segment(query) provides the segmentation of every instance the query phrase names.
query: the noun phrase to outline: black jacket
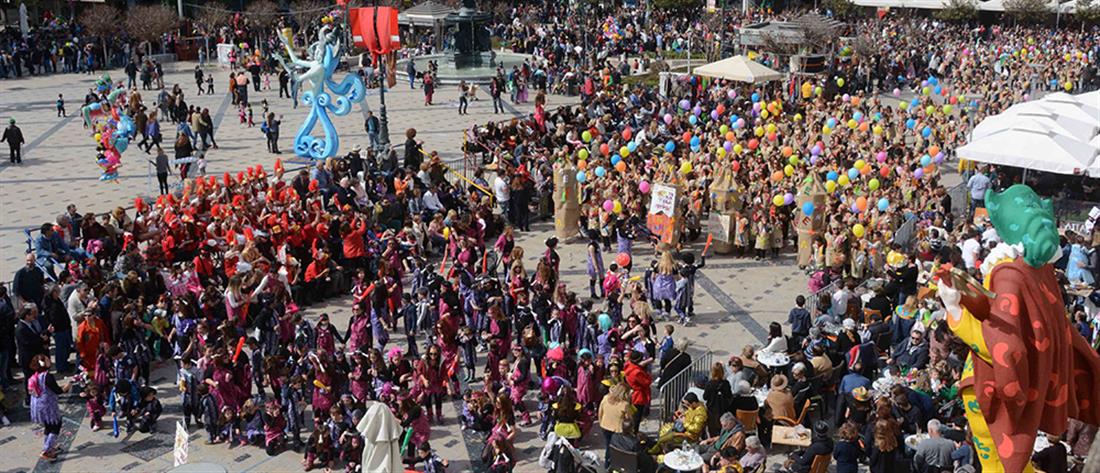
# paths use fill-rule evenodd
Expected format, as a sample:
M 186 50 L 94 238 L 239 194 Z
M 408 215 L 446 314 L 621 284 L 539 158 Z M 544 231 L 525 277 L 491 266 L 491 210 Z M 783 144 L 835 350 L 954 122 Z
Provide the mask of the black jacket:
M 622 451 L 631 452 L 635 454 L 637 458 L 637 465 L 639 473 L 652 473 L 656 471 L 657 467 L 656 461 L 644 448 L 639 440 L 634 437 L 624 435 L 620 433 L 616 433 L 611 436 L 610 446 Z
M 815 438 L 810 445 L 796 460 L 791 470 L 796 473 L 809 473 L 812 464 L 815 457 L 819 455 L 832 455 L 834 447 L 832 439 L 828 438 Z
M 8 142 L 10 148 L 20 148 L 25 141 L 20 128 L 13 124 L 6 128 L 0 141 L 1 142 Z
M 39 354 L 48 354 L 47 341 L 37 329 L 33 328 L 24 321 L 21 321 L 16 324 L 15 331 L 15 335 L 20 366 L 24 368 L 29 367 L 30 362 L 33 357 Z

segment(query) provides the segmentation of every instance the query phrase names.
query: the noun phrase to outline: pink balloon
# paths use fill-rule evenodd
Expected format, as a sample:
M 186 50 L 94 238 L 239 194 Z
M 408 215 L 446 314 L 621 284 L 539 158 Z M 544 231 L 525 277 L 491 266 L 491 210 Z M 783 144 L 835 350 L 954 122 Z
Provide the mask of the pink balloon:
M 670 124 L 672 121 L 672 115 L 667 113 L 663 116 L 663 120 L 666 124 Z
M 650 183 L 647 183 L 649 182 L 642 180 L 639 184 L 639 190 L 644 194 L 649 192 L 650 190 Z
M 603 203 L 603 207 L 605 211 L 609 212 L 613 211 L 614 207 L 614 204 L 612 200 L 608 199 Z
M 887 153 L 884 151 L 879 151 L 876 156 L 877 162 L 881 163 L 885 162 L 887 158 Z

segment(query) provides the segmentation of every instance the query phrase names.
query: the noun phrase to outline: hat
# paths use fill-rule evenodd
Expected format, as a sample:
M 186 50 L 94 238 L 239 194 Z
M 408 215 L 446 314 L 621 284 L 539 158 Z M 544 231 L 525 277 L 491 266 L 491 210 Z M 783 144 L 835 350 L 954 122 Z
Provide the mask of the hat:
M 13 125 L 16 123 L 16 119 L 13 117 L 9 119 L 9 123 Z
M 786 388 L 788 384 L 787 376 L 780 374 L 774 376 L 771 380 L 771 386 L 773 390 L 782 389 Z
M 816 436 L 824 436 L 828 435 L 829 431 L 829 426 L 827 422 L 821 421 L 817 421 L 813 426 L 812 432 Z
M 361 151 L 362 150 L 362 146 L 358 144 L 357 144 L 352 148 L 351 152 L 353 153 L 357 153 Z
M 855 400 L 860 402 L 864 402 L 868 401 L 870 397 L 869 392 L 867 388 L 863 386 L 858 386 L 851 391 L 852 396 Z
M 706 384 L 707 380 L 707 376 L 704 374 L 700 373 L 695 376 L 694 379 L 695 384 Z

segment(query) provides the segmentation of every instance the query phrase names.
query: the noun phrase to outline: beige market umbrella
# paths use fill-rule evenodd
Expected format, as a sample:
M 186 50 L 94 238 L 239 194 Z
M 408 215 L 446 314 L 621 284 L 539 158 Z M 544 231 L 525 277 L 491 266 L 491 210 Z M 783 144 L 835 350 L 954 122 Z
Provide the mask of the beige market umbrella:
M 779 80 L 783 79 L 784 75 L 759 63 L 753 61 L 742 55 L 738 55 L 729 58 L 707 64 L 693 69 L 692 74 L 701 76 L 752 83 L 758 83 Z

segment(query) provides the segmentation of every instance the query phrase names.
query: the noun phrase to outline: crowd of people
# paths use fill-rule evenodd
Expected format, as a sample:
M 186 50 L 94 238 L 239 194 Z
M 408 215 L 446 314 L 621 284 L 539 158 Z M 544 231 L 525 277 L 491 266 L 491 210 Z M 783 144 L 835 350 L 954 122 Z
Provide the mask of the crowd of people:
M 940 303 L 922 290 L 940 264 L 950 262 L 979 276 L 997 232 L 977 215 L 986 189 L 1007 187 L 1017 176 L 960 163 L 970 199 L 955 203 L 942 183 L 956 149 L 980 119 L 1039 94 L 1093 88 L 1099 44 L 1096 31 L 996 26 L 975 29 L 919 18 L 854 19 L 849 27 L 876 45 L 874 51 L 840 55 L 825 74 L 766 84 L 745 84 L 688 76 L 674 81 L 664 96 L 651 84 L 627 81 L 658 57 L 698 44 L 722 45 L 725 28 L 770 16 L 726 13 L 723 27 L 685 15 L 612 10 L 582 17 L 588 28 L 577 28 L 567 7 L 554 2 L 511 9 L 493 33 L 534 59 L 511 71 L 500 71 L 489 87 L 495 109 L 506 90 L 512 103 L 525 101 L 530 86 L 536 111 L 528 117 L 473 128 L 464 152 L 479 155 L 492 171 L 478 170 L 470 185 L 451 182 L 438 155 L 422 151 L 414 129 L 407 130 L 403 161 L 394 150 L 361 149 L 290 173 L 277 160 L 270 175 L 262 166 L 220 176 L 207 175 L 196 148 L 217 147 L 208 110 L 187 106 L 181 86 L 158 88 L 156 63 L 139 61 L 125 71 L 160 92 L 151 112 L 133 83 L 128 103 L 146 153 L 154 149 L 161 196 L 102 214 L 79 214 L 74 204 L 39 230 L 9 293 L 0 286 L 0 316 L 6 329 L 0 340 L 0 382 L 12 387 L 18 367 L 33 421 L 44 425 L 43 460 L 58 460 L 59 394 L 79 390 L 94 430 L 110 415 L 113 430 L 155 431 L 164 395 L 151 386 L 151 367 L 159 361 L 174 363 L 185 425 L 202 430 L 205 442 L 260 446 L 271 456 L 293 448 L 306 468 L 358 468 L 365 442 L 357 429 L 371 400 L 387 404 L 406 430 L 405 464 L 438 473 L 447 465 L 432 449 L 432 425 L 460 426 L 486 437 L 477 460 L 492 472 L 510 472 L 520 459 L 515 447 L 518 430 L 532 426 L 549 444 L 541 464 L 565 472 L 610 464 L 616 451 L 632 454 L 639 471 L 657 471 L 660 455 L 690 443 L 704 459 L 706 472 L 761 471 L 766 465 L 777 427 L 807 426 L 811 441 L 779 468 L 804 473 L 826 454 L 840 471 L 906 472 L 973 471 L 978 465 L 957 394 L 967 347 L 945 327 Z M 814 299 L 798 298 L 786 324 L 772 324 L 763 346 L 750 345 L 697 379 L 667 423 L 647 437 L 640 428 L 651 415 L 652 392 L 690 363 L 690 349 L 672 322 L 693 323 L 695 273 L 705 268 L 706 256 L 690 249 L 708 230 L 707 216 L 732 210 L 733 254 L 785 264 L 802 217 L 823 216 L 805 263 Z M 537 255 L 527 255 L 515 238 L 555 208 L 555 172 L 579 182 L 579 222 L 587 261 L 588 293 L 562 282 L 558 239 L 548 237 Z M 1096 287 L 1098 233 L 1066 236 L 1063 262 L 1068 288 Z M 1049 473 L 1066 471 L 1067 457 L 1084 455 L 1097 428 L 1072 419 L 1070 432 L 1053 432 L 1035 464 Z M 249 89 L 269 88 L 271 60 L 260 54 L 235 65 L 229 88 L 243 123 L 253 124 Z M 676 187 L 680 230 L 674 242 L 646 226 L 652 191 L 658 183 Z M 1095 344 L 1097 325 L 1088 295 L 1065 297 L 1077 331 Z M 348 326 L 335 327 L 327 314 L 307 319 L 301 309 L 335 298 L 350 298 Z M 175 191 L 167 184 L 170 162 L 161 147 L 161 121 L 177 122 L 174 147 L 183 185 Z M 419 74 L 410 60 L 409 86 L 425 88 L 425 105 L 433 106 L 433 67 Z M 606 449 L 594 459 L 573 454 L 598 426 Z M 572 84 L 581 96 L 579 105 L 548 108 L 548 93 L 567 92 Z M 277 154 L 279 122 L 263 102 L 268 151 Z M 736 190 L 735 203 L 718 209 L 710 191 L 717 181 Z M 458 420 L 442 415 L 445 399 L 462 399 Z M 808 193 L 822 194 L 821 205 L 793 203 Z M 214 83 L 198 70 L 195 84 L 206 94 Z

